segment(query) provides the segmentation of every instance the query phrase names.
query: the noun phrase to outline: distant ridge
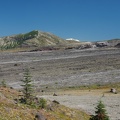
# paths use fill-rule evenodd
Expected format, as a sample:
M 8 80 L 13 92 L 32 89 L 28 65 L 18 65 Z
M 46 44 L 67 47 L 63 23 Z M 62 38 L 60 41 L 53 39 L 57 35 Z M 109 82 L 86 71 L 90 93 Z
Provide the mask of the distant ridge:
M 107 42 L 112 46 L 116 46 L 119 42 L 120 44 L 120 39 L 110 39 L 112 40 L 107 40 Z
M 53 34 L 48 32 L 44 32 L 36 30 L 33 30 L 33 31 L 26 33 L 22 34 L 18 34 L 10 36 L 1 37 L 0 40 L 0 49 L 1 51 L 15 49 L 20 49 L 17 51 L 33 51 L 50 50 L 68 49 L 83 49 L 96 48 L 105 47 L 105 48 L 109 47 L 120 48 L 120 39 L 115 39 L 102 41 L 94 42 L 81 42 L 81 41 L 77 39 L 71 38 L 66 39 L 66 40 L 57 36 Z
M 72 45 L 72 47 L 75 42 L 76 44 L 75 40 L 73 43 L 71 43 L 68 41 L 57 36 L 52 34 L 53 33 L 44 32 L 36 30 L 34 30 L 32 31 L 24 34 L 20 34 L 9 36 L 4 37 L 0 38 L 0 49 L 3 50 L 17 48 L 34 48 L 32 47 L 36 48 L 51 47 L 58 47 L 56 48 L 60 47 L 59 48 L 65 47 L 69 46 L 68 47 Z

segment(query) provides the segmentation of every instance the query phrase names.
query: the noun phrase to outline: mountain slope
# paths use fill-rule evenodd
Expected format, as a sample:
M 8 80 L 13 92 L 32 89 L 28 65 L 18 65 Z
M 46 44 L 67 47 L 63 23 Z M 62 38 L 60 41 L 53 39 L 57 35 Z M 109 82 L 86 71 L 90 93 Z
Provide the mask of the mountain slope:
M 42 32 L 38 31 L 37 35 L 34 37 L 24 42 L 29 45 L 33 45 L 38 47 L 39 46 L 51 46 L 62 45 L 67 44 L 67 40 L 66 42 L 65 40 L 54 35 L 50 33 L 44 32 Z
M 112 40 L 107 40 L 107 42 L 108 42 L 110 46 L 115 46 L 120 43 L 120 39 L 110 39 Z
M 0 38 L 0 50 L 4 50 L 17 49 L 16 51 L 29 51 L 48 50 L 65 49 L 70 49 L 74 48 L 79 49 L 85 49 L 101 47 L 115 47 L 119 48 L 120 46 L 120 39 L 115 39 L 98 42 L 80 42 L 79 40 L 71 38 L 65 40 L 57 36 L 47 32 L 37 31 L 38 30 L 34 30 L 32 31 L 27 33 L 14 35 L 10 36 L 8 36 Z
M 48 120 L 74 120 L 89 120 L 90 116 L 83 112 L 78 110 L 72 109 L 69 108 L 59 104 L 57 104 L 54 102 L 48 102 L 47 107 L 43 109 L 39 108 L 35 108 L 31 106 L 23 104 L 22 104 L 17 101 L 16 100 L 20 97 L 21 93 L 13 89 L 2 87 L 0 87 L 0 120 L 36 120 L 38 119 L 34 119 L 36 115 L 41 115 Z M 42 120 L 44 120 L 43 118 Z
M 50 33 L 38 31 L 37 30 L 33 30 L 33 31 L 23 34 L 19 34 L 11 36 L 8 36 L 0 38 L 0 49 L 3 50 L 17 48 L 21 48 L 19 49 L 26 48 L 31 48 L 35 47 L 33 48 L 48 47 L 60 47 L 58 48 L 63 47 L 74 46 L 74 45 L 79 42 L 76 42 L 76 41 L 72 43 L 59 37 L 54 35 Z

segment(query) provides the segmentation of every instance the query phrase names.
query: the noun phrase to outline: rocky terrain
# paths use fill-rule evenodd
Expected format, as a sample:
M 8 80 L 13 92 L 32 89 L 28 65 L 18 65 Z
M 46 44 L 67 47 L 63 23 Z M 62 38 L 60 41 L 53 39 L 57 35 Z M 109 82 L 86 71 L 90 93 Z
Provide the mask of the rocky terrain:
M 0 120 L 89 120 L 90 116 L 86 114 L 86 113 L 79 110 L 69 108 L 62 105 L 57 102 L 48 100 L 47 103 L 44 108 L 37 107 L 39 106 L 39 104 L 36 106 L 23 104 L 18 101 L 21 96 L 20 97 L 21 93 L 20 91 L 17 91 L 11 88 L 5 87 L 1 87 L 0 85 Z
M 3 79 L 6 81 L 7 85 L 14 88 L 19 89 L 21 88 L 21 81 L 19 80 L 23 79 L 23 75 L 25 68 L 29 68 L 32 76 L 33 82 L 34 85 L 38 95 L 43 95 L 47 98 L 52 100 L 55 99 L 59 101 L 60 103 L 73 108 L 83 109 L 85 111 L 91 114 L 95 113 L 94 112 L 94 107 L 103 94 L 104 92 L 100 93 L 93 94 L 93 92 L 86 93 L 82 92 L 79 95 L 71 94 L 64 95 L 65 91 L 62 92 L 63 94 L 59 96 L 53 98 L 53 96 L 52 96 L 54 92 L 56 93 L 58 89 L 63 88 L 61 89 L 70 88 L 74 88 L 82 86 L 88 89 L 90 85 L 94 85 L 98 87 L 98 88 L 103 85 L 109 84 L 110 85 L 109 90 L 105 91 L 105 92 L 109 91 L 113 84 L 117 83 L 116 86 L 112 86 L 120 88 L 119 87 L 120 79 L 119 81 L 120 75 L 120 49 L 98 49 L 94 48 L 96 49 L 78 50 L 74 49 L 70 50 L 45 51 L 31 52 L 19 52 L 15 53 L 11 52 L 4 52 L 0 53 L 0 70 L 1 82 Z M 117 96 L 115 93 L 113 98 L 113 95 L 105 94 L 105 96 L 102 100 L 104 101 L 108 111 L 108 113 L 111 118 L 111 120 L 119 120 L 120 116 L 119 111 L 119 99 L 120 95 L 118 92 Z M 50 94 L 51 96 L 48 95 Z M 112 111 L 112 116 L 111 114 Z
M 1 53 L 0 56 L 0 72 L 1 80 L 5 79 L 11 87 L 12 86 L 18 89 L 20 85 L 20 81 L 23 77 L 24 70 L 25 68 L 29 68 L 33 77 L 34 82 L 39 89 L 40 86 L 43 87 L 49 86 L 54 88 L 61 87 L 69 87 L 94 84 L 105 84 L 109 83 L 120 82 L 119 80 L 120 76 L 119 71 L 120 73 L 120 53 L 119 55 L 120 50 L 118 49 L 109 49 L 105 50 L 101 49 L 77 50 L 72 50 L 51 51 L 32 52 L 28 52 L 10 53 Z
M 106 109 L 109 117 L 110 117 L 110 120 L 119 120 L 120 118 L 120 90 L 118 94 L 114 94 L 109 92 L 111 90 L 108 88 L 106 89 L 102 89 L 88 90 L 84 90 L 76 89 L 60 91 L 56 91 L 57 96 L 53 96 L 52 94 L 50 95 L 51 94 L 46 95 L 46 94 L 41 97 L 43 97 L 47 99 L 53 100 L 57 100 L 58 101 L 62 104 L 71 108 L 76 108 L 80 110 L 82 110 L 88 113 L 89 114 L 95 114 L 95 108 L 101 99 L 104 104 Z
M 119 39 L 106 41 L 102 42 L 81 42 L 70 40 L 66 41 L 62 39 L 48 33 L 43 33 L 36 31 L 31 31 L 33 32 L 13 36 L 0 38 L 0 45 L 1 49 L 0 54 L 0 82 L 4 80 L 8 86 L 17 89 L 21 89 L 21 79 L 23 79 L 23 75 L 26 68 L 30 70 L 33 82 L 37 95 L 39 96 L 44 95 L 42 96 L 51 100 L 55 99 L 64 105 L 74 108 L 81 109 L 91 114 L 94 114 L 94 108 L 97 102 L 101 97 L 101 96 L 106 95 L 102 99 L 105 103 L 108 113 L 112 120 L 119 120 L 120 116 L 119 109 L 119 101 L 120 95 L 119 91 L 120 85 L 120 58 Z M 108 89 L 103 91 L 99 90 L 92 91 L 90 86 L 94 86 L 98 89 L 105 85 L 109 85 Z M 111 87 L 114 87 L 118 89 L 118 94 L 112 95 L 108 93 Z M 64 91 L 66 89 L 71 89 L 75 90 L 72 95 L 72 91 L 68 92 Z M 88 90 L 87 92 L 81 91 L 81 88 L 84 88 Z M 53 93 L 57 93 L 59 96 L 53 96 Z M 62 89 L 60 94 L 57 90 Z M 80 91 L 76 92 L 77 87 Z
M 61 38 L 53 34 L 48 32 L 44 32 L 36 30 L 33 30 L 33 31 L 26 33 L 25 33 L 14 35 L 2 37 L 0 39 L 0 49 L 1 51 L 13 49 L 16 49 L 16 51 L 36 51 L 47 50 L 62 49 L 66 49 L 73 48 L 79 45 L 81 43 L 77 41 L 69 41 Z
M 10 50 L 19 51 L 36 51 L 51 50 L 68 49 L 80 49 L 97 48 L 105 47 L 109 48 L 113 47 L 118 48 L 120 47 L 119 42 L 120 44 L 120 39 L 115 39 L 102 41 L 90 42 L 83 42 L 76 39 L 71 38 L 65 39 L 59 37 L 51 33 L 47 32 L 40 31 L 36 30 L 34 30 L 27 33 L 23 33 L 9 36 L 1 37 L 0 38 L 0 51 Z

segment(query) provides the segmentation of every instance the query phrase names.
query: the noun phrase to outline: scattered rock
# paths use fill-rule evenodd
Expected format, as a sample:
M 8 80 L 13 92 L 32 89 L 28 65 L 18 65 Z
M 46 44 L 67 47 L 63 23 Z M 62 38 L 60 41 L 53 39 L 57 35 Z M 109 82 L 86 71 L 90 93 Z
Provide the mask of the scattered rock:
M 120 48 L 120 43 L 116 44 L 118 45 L 115 45 L 115 47 Z
M 18 66 L 17 62 L 16 64 L 15 62 L 14 66 Z
M 19 99 L 15 98 L 14 101 L 15 104 L 18 104 L 19 103 Z
M 55 92 L 53 95 L 54 96 L 58 96 Z
M 35 116 L 34 120 L 48 120 L 44 117 L 46 116 L 44 116 L 40 113 L 37 113 Z
M 48 106 L 47 104 L 47 108 L 46 106 L 47 110 L 54 111 L 53 104 L 49 104 Z
M 79 49 L 84 49 L 93 48 L 94 47 L 92 43 L 86 43 L 81 45 L 80 44 Z
M 10 87 L 10 89 L 15 89 L 12 87 Z
M 0 98 L 5 98 L 4 93 L 3 95 L 0 91 Z
M 94 44 L 98 47 L 103 47 L 108 46 L 108 43 L 106 42 L 97 42 Z
M 55 104 L 60 104 L 58 101 L 54 100 L 51 102 L 57 103 Z
M 44 90 L 41 90 L 41 92 L 44 92 Z
M 111 88 L 110 92 L 111 92 L 116 94 L 117 92 L 118 91 L 114 88 Z

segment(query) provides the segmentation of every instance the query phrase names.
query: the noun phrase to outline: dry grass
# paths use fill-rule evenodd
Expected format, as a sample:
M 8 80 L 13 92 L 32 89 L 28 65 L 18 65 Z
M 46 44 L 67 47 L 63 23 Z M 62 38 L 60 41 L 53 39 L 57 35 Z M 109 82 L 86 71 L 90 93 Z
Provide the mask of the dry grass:
M 51 108 L 52 110 L 47 109 L 49 108 L 43 109 L 39 109 L 31 108 L 33 107 L 26 105 L 18 103 L 20 102 L 15 102 L 14 98 L 15 99 L 18 98 L 18 97 L 21 93 L 13 89 L 8 88 L 0 87 L 0 120 L 34 120 L 34 119 L 36 113 L 40 113 L 44 115 L 47 119 L 48 120 L 89 120 L 89 118 L 90 116 L 83 112 L 78 110 L 68 108 L 62 105 L 58 104 L 56 104 L 52 102 L 52 108 Z M 51 104 L 51 102 L 48 103 Z
M 13 100 L 16 98 L 18 98 L 18 96 L 20 93 L 12 89 L 1 87 L 0 90 L 0 120 L 12 120 L 10 119 L 15 120 L 24 120 L 22 119 L 27 120 L 32 120 L 34 117 L 33 112 L 34 114 L 34 110 L 29 109 L 27 106 L 17 103 Z

